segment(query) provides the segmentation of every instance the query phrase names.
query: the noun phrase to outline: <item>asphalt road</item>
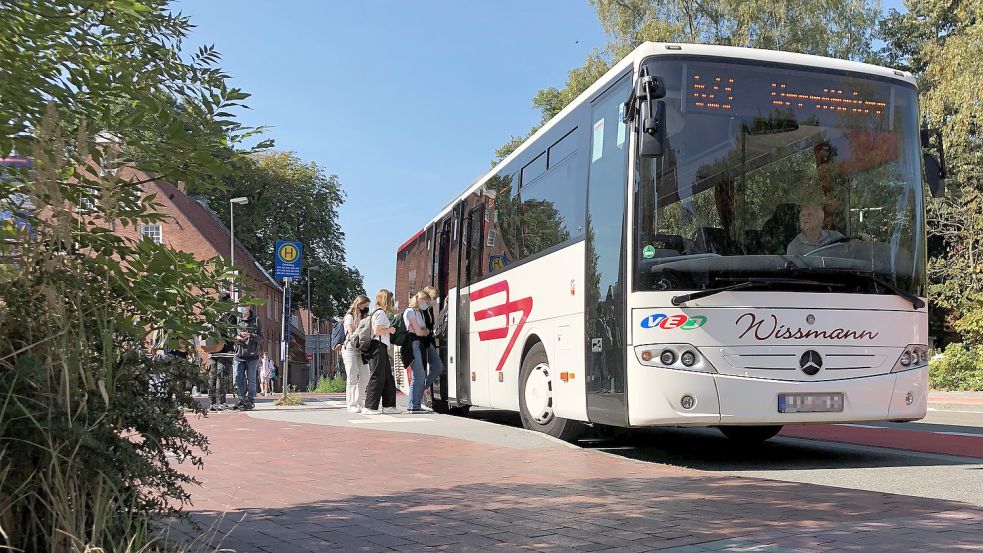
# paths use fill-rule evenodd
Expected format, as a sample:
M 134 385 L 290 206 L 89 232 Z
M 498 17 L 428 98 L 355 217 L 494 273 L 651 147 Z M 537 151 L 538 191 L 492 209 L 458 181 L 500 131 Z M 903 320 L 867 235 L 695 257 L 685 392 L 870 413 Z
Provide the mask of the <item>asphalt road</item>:
M 780 435 L 757 447 L 739 448 L 714 429 L 665 428 L 638 430 L 615 436 L 595 436 L 580 441 L 578 445 L 606 453 L 646 462 L 680 466 L 716 473 L 900 494 L 910 496 L 953 500 L 983 506 L 983 412 L 931 411 L 924 421 L 905 423 L 867 423 L 860 425 L 789 426 L 788 431 L 798 437 Z M 472 417 L 513 426 L 521 425 L 517 415 L 489 410 L 472 410 Z

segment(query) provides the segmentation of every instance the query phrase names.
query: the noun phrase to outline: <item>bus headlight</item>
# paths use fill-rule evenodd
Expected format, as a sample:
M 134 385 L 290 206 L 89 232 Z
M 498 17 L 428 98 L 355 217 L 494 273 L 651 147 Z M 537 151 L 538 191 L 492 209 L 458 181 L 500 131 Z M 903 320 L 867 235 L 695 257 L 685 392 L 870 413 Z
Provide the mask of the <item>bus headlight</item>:
M 915 344 L 907 346 L 902 352 L 891 371 L 892 373 L 922 368 L 928 365 L 928 349 L 926 345 Z
M 635 347 L 636 357 L 642 365 L 662 368 L 709 373 L 717 373 L 714 368 L 699 350 L 688 344 L 655 344 Z

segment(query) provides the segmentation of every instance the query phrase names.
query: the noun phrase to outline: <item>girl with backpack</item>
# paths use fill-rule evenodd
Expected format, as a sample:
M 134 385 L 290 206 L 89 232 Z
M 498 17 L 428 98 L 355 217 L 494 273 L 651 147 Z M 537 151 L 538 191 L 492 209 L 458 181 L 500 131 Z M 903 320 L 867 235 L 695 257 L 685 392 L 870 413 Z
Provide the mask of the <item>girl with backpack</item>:
M 430 331 L 428 338 L 425 342 L 426 347 L 420 349 L 427 363 L 427 380 L 424 393 L 439 379 L 445 368 L 442 361 L 441 348 L 446 348 L 446 334 L 447 320 L 446 303 L 440 310 L 439 294 L 436 288 L 432 286 L 428 286 L 423 289 L 430 297 L 429 309 L 422 311 L 427 329 Z
M 366 390 L 366 403 L 362 410 L 362 415 L 376 415 L 381 413 L 399 413 L 396 404 L 396 386 L 392 368 L 392 361 L 389 354 L 390 336 L 396 332 L 396 328 L 391 324 L 390 319 L 394 310 L 393 293 L 383 288 L 377 293 L 375 305 L 376 309 L 370 314 L 371 322 L 372 346 L 365 354 L 368 358 L 370 376 Z M 381 399 L 382 409 L 378 410 Z
M 429 386 L 430 382 L 427 376 L 426 361 L 430 361 L 431 368 L 435 370 L 441 366 L 439 358 L 436 358 L 436 350 L 433 349 L 434 355 L 430 356 L 432 336 L 424 314 L 429 312 L 432 299 L 426 291 L 420 291 L 411 299 L 409 308 L 402 314 L 408 334 L 401 352 L 404 362 L 408 362 L 412 369 L 412 377 L 408 405 L 408 413 L 428 413 L 433 411 L 428 407 L 424 406 L 422 402 L 425 389 Z
M 361 352 L 357 350 L 351 340 L 351 336 L 360 320 L 369 316 L 370 306 L 369 298 L 360 294 L 352 303 L 343 320 L 343 326 L 345 333 L 346 339 L 342 347 L 341 353 L 347 375 L 346 398 L 346 405 L 350 413 L 358 413 L 365 407 L 366 390 L 370 375 L 368 365 L 363 361 Z

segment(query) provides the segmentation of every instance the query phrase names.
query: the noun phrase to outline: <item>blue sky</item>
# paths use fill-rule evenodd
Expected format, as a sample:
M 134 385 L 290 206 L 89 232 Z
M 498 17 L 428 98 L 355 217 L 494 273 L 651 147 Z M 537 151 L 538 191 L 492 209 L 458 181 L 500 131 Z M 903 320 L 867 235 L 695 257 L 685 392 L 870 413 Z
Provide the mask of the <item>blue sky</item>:
M 266 137 L 275 139 L 278 149 L 292 150 L 305 161 L 313 161 L 339 177 L 348 197 L 340 212 L 349 263 L 363 273 L 370 296 L 381 287 L 392 288 L 395 280 L 395 251 L 454 197 L 488 169 L 494 150 L 514 135 L 524 133 L 540 119 L 530 102 L 537 90 L 550 85 L 563 86 L 568 70 L 581 64 L 592 48 L 601 48 L 605 40 L 595 13 L 586 0 L 407 1 L 295 1 L 272 4 L 255 0 L 185 0 L 176 4 L 198 27 L 184 46 L 190 52 L 202 44 L 214 44 L 223 55 L 222 67 L 233 77 L 233 84 L 253 94 L 240 118 L 246 124 L 272 126 Z M 899 7 L 900 0 L 888 0 L 884 8 Z
M 341 212 L 349 263 L 362 271 L 369 294 L 395 283 L 395 249 L 417 231 L 452 198 L 488 169 L 495 149 L 515 134 L 524 133 L 540 119 L 530 100 L 539 88 L 564 83 L 568 69 L 580 65 L 592 48 L 603 46 L 604 38 L 595 13 L 586 0 L 501 0 L 494 2 L 429 1 L 425 2 L 287 2 L 275 4 L 256 1 L 208 0 L 176 4 L 198 27 L 185 45 L 187 50 L 212 42 L 223 55 L 222 67 L 233 77 L 233 83 L 254 95 L 247 102 L 253 110 L 240 114 L 243 123 L 271 125 L 268 136 L 276 140 L 277 148 L 295 151 L 303 160 L 313 161 L 338 176 L 348 196 Z

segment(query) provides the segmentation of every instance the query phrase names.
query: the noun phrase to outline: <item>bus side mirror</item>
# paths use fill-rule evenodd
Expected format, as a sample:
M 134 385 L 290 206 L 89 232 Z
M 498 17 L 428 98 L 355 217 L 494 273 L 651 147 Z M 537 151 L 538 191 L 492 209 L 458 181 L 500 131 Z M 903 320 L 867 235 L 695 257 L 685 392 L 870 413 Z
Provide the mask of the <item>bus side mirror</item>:
M 666 105 L 664 101 L 659 100 L 654 103 L 654 113 L 649 113 L 651 102 L 642 102 L 638 135 L 639 155 L 643 158 L 656 158 L 664 156 L 666 134 L 665 130 L 666 112 Z
M 627 124 L 635 123 L 637 130 L 637 140 L 638 156 L 642 158 L 651 158 L 660 157 L 664 154 L 666 137 L 665 125 L 666 119 L 666 105 L 662 98 L 666 97 L 667 91 L 664 81 L 661 77 L 649 75 L 647 69 L 643 68 L 632 89 L 630 96 L 624 105 L 625 109 L 623 122 Z
M 928 153 L 923 153 L 923 162 L 926 182 L 933 197 L 939 198 L 944 196 L 945 189 L 942 166 L 937 158 L 933 155 Z

